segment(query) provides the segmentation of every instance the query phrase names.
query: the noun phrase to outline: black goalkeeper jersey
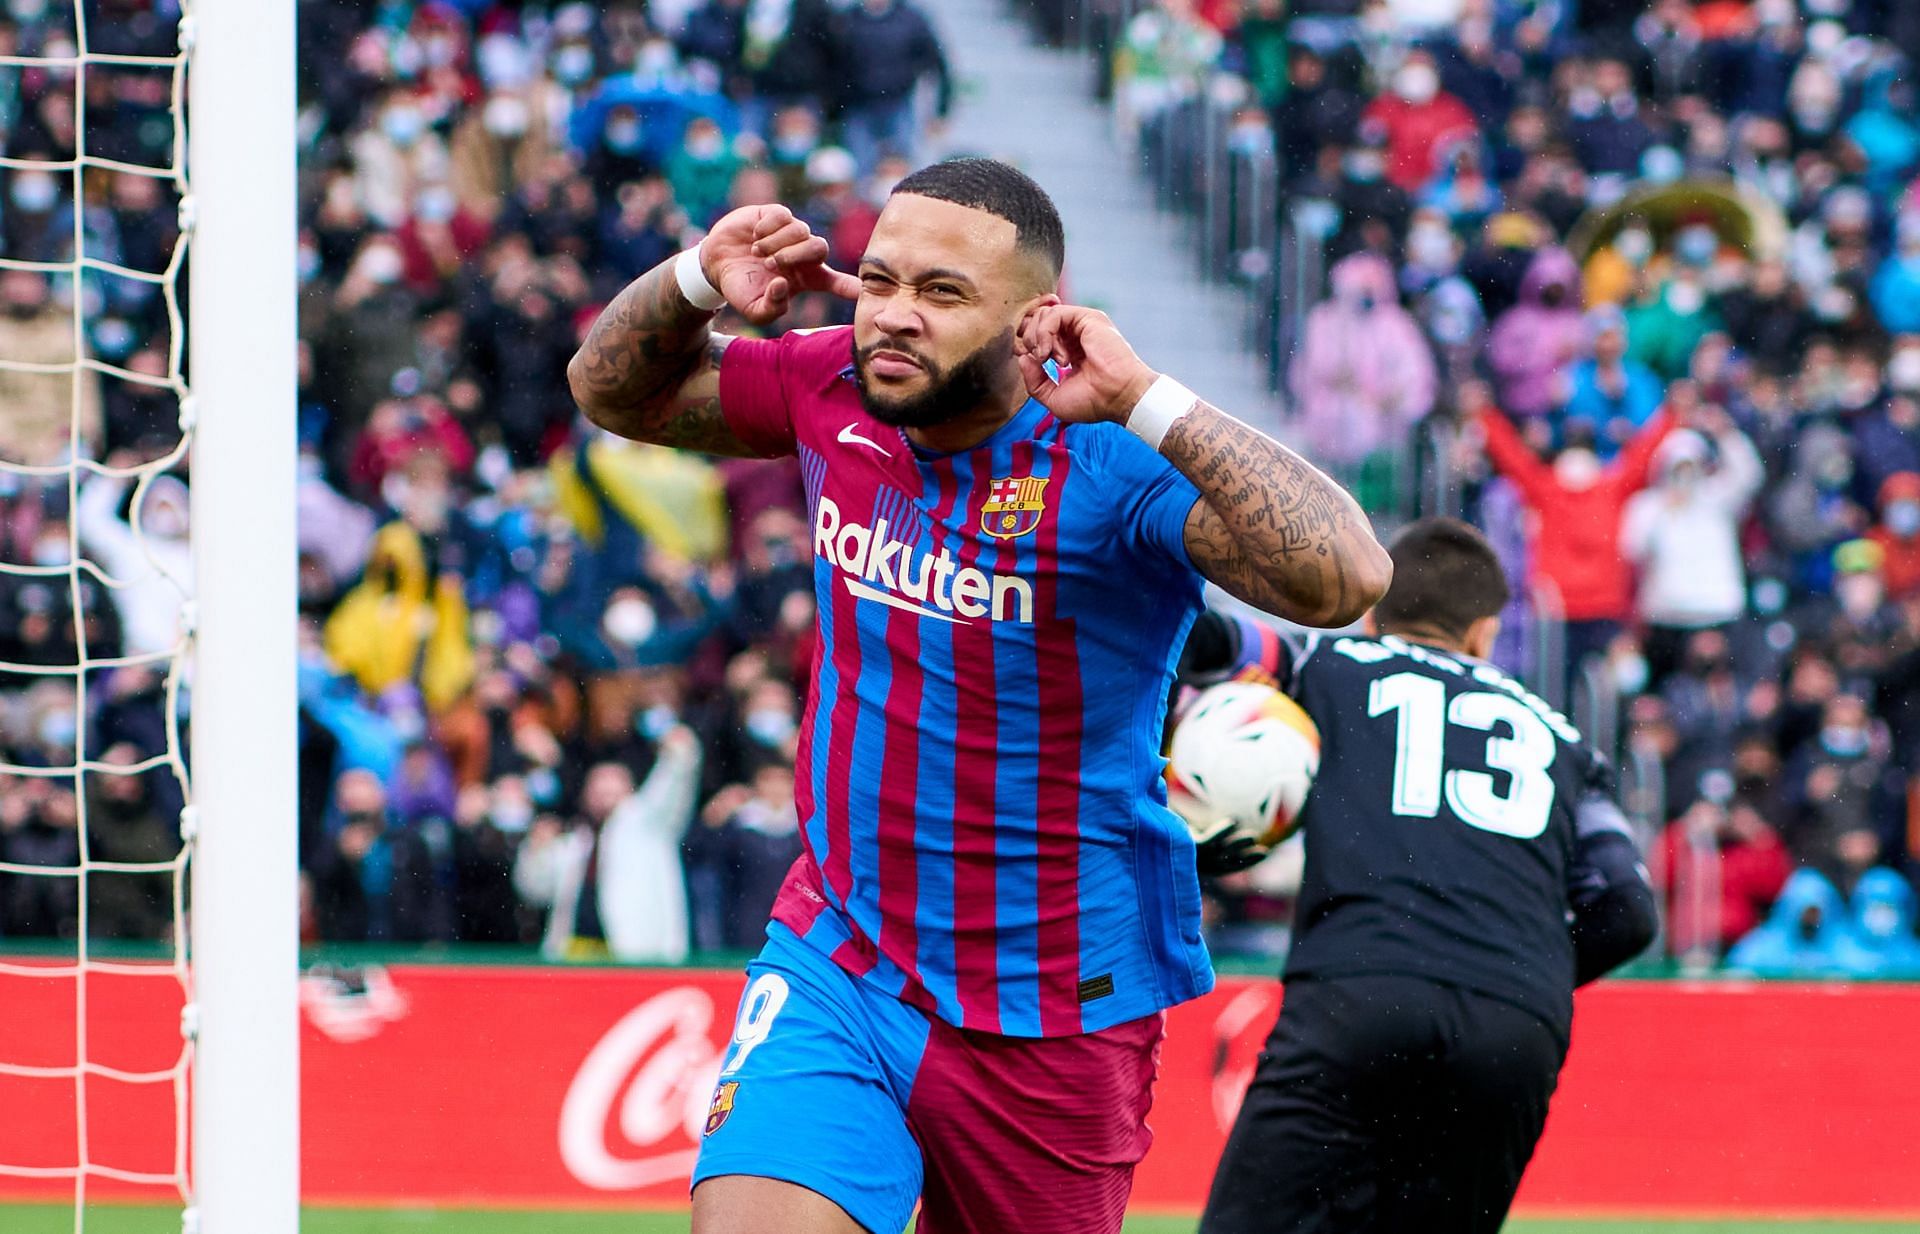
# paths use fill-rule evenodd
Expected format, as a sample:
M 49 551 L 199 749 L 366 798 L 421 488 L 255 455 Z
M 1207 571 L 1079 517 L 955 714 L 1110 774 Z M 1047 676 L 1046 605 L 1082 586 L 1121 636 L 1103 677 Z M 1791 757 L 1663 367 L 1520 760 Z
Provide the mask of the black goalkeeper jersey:
M 1569 922 L 1580 840 L 1600 817 L 1615 817 L 1607 770 L 1570 722 L 1497 668 L 1465 656 L 1394 637 L 1315 636 L 1303 644 L 1275 647 L 1269 634 L 1265 655 L 1248 640 L 1227 654 L 1224 672 L 1186 675 L 1191 685 L 1226 676 L 1272 676 L 1314 719 L 1323 738 L 1319 771 L 1302 813 L 1306 857 L 1287 978 L 1399 974 L 1451 983 L 1511 1002 L 1544 1019 L 1564 1040 L 1570 1025 L 1576 964 Z

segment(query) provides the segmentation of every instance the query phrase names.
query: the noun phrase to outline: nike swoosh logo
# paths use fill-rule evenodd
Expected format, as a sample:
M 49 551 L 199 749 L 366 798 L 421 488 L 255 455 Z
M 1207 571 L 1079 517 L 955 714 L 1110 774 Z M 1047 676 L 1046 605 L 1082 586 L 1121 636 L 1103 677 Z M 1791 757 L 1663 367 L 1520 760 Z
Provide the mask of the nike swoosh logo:
M 891 458 L 892 454 L 878 443 L 856 432 L 855 426 L 850 424 L 841 429 L 837 437 L 837 441 L 844 444 L 860 444 L 872 448 L 886 457 Z
M 842 576 L 848 592 L 858 598 L 872 600 L 906 612 L 951 624 L 966 624 L 957 617 L 915 604 L 907 600 L 870 586 L 852 578 Z

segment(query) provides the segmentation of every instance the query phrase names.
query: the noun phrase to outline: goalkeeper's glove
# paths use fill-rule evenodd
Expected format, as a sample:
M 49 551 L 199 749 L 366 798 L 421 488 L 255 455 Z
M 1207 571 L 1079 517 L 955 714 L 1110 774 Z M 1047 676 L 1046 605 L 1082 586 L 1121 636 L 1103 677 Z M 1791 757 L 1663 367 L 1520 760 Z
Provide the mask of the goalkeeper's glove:
M 1204 876 L 1218 876 L 1246 870 L 1262 861 L 1268 854 L 1253 837 L 1237 830 L 1231 819 L 1222 819 L 1203 832 L 1194 833 L 1197 872 Z

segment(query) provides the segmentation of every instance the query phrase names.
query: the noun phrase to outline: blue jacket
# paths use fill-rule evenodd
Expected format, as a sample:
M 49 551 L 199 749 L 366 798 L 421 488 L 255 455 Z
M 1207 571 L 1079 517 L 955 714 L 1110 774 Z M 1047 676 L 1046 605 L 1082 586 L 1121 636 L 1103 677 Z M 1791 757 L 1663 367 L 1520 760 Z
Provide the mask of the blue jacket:
M 1739 941 L 1727 955 L 1728 967 L 1767 977 L 1848 975 L 1849 929 L 1842 897 L 1832 883 L 1815 871 L 1802 869 L 1789 879 L 1766 921 Z
M 1920 940 L 1914 934 L 1915 894 L 1906 879 L 1891 869 L 1877 868 L 1864 874 L 1854 892 L 1846 958 L 1853 973 L 1861 977 L 1920 978 Z

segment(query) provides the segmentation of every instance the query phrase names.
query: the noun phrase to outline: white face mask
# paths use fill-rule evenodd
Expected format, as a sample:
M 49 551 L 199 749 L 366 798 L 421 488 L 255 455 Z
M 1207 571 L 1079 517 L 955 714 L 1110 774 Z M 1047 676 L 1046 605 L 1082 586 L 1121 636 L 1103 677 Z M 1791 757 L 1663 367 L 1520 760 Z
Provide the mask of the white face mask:
M 1563 488 L 1573 491 L 1582 491 L 1592 487 L 1600 477 L 1602 468 L 1597 456 L 1591 451 L 1583 449 L 1568 449 L 1562 451 L 1554 460 L 1554 475 Z
M 1403 99 L 1416 104 L 1424 104 L 1431 101 L 1437 94 L 1439 86 L 1438 74 L 1433 67 L 1422 64 L 1410 64 L 1397 71 L 1394 80 L 1394 89 Z
M 602 624 L 603 631 L 611 640 L 629 647 L 636 647 L 648 641 L 657 629 L 657 619 L 653 606 L 635 595 L 615 600 L 605 611 Z
M 529 110 L 526 103 L 518 98 L 507 96 L 494 96 L 486 105 L 482 114 L 482 122 L 487 131 L 497 137 L 506 138 L 517 138 L 525 133 L 529 124 Z

